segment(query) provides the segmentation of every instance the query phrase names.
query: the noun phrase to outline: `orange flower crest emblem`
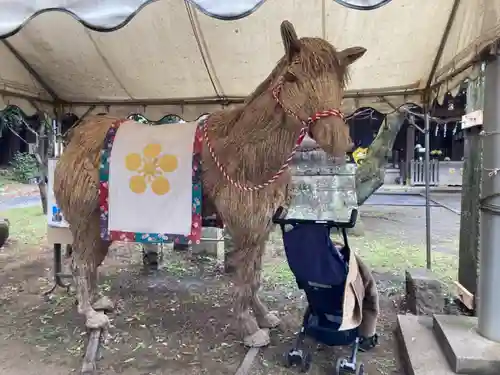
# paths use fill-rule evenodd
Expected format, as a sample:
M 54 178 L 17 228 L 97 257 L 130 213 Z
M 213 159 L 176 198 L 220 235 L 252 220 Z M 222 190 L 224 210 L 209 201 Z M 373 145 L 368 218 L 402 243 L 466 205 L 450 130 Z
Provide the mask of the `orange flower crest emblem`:
M 142 194 L 150 187 L 153 193 L 157 195 L 162 195 L 167 194 L 170 190 L 170 182 L 163 174 L 175 171 L 178 167 L 178 160 L 175 155 L 163 154 L 161 145 L 156 143 L 152 143 L 145 146 L 141 154 L 137 153 L 130 153 L 125 158 L 125 165 L 128 170 L 137 173 L 129 179 L 129 186 L 131 191 L 137 194 Z

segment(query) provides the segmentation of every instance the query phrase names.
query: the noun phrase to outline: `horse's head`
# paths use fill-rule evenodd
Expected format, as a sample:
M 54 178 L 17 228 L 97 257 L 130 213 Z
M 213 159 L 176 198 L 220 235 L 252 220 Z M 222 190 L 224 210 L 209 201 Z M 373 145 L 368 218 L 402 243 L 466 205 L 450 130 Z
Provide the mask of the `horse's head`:
M 322 149 L 332 155 L 339 156 L 352 149 L 352 144 L 349 134 L 349 129 L 344 120 L 340 109 L 344 90 L 348 79 L 348 66 L 364 55 L 367 49 L 360 47 L 352 47 L 338 52 L 327 40 L 319 38 L 298 38 L 293 26 L 290 22 L 284 21 L 281 25 L 281 33 L 286 55 L 280 60 L 274 72 L 273 94 L 288 114 L 297 118 L 302 127 L 307 126 L 309 133 Z

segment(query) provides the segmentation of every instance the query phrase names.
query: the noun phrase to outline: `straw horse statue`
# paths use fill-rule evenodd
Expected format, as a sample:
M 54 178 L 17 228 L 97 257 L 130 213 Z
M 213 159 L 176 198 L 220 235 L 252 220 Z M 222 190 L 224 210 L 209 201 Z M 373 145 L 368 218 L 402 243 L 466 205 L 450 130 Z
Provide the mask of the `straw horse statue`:
M 247 346 L 259 347 L 269 344 L 268 328 L 278 327 L 280 320 L 270 312 L 257 295 L 261 280 L 261 264 L 266 241 L 272 226 L 271 218 L 276 209 L 286 201 L 289 178 L 288 163 L 305 135 L 309 134 L 327 153 L 336 156 L 344 155 L 352 146 L 348 128 L 339 109 L 348 77 L 348 67 L 367 51 L 361 47 L 353 47 L 338 51 L 322 38 L 298 38 L 291 22 L 285 21 L 280 26 L 285 53 L 269 76 L 262 82 L 240 107 L 221 111 L 210 115 L 203 124 L 203 149 L 201 153 L 201 178 L 203 189 L 203 210 L 213 207 L 222 219 L 234 241 L 235 249 L 229 258 L 233 270 L 235 301 L 234 314 Z M 73 129 L 72 136 L 55 169 L 54 193 L 72 232 L 74 252 L 72 266 L 78 301 L 78 312 L 86 317 L 86 326 L 91 329 L 106 328 L 109 323 L 108 317 L 96 309 L 96 283 L 97 269 L 107 254 L 110 243 L 100 238 L 99 177 L 100 153 L 108 130 L 117 119 L 106 115 L 87 119 Z

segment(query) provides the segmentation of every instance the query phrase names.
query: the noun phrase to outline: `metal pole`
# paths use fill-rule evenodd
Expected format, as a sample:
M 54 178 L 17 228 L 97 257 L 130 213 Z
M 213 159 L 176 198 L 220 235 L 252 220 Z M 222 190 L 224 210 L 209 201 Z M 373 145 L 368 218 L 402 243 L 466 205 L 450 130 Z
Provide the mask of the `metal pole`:
M 425 205 L 426 227 L 426 265 L 427 269 L 431 270 L 432 266 L 431 245 L 431 223 L 430 216 L 431 218 L 430 187 L 430 124 L 429 113 L 426 107 L 424 120 L 425 122 L 424 132 L 425 134 L 425 159 L 424 163 L 425 183 Z
M 500 196 L 496 195 L 500 192 L 500 175 L 491 172 L 496 168 L 500 168 L 500 150 L 498 146 L 500 139 L 500 108 L 498 104 L 500 100 L 500 61 L 496 58 L 487 63 L 485 71 L 485 89 L 483 123 L 483 129 L 486 135 L 483 139 L 483 166 L 481 188 L 482 201 L 481 206 L 480 231 L 480 254 L 478 310 L 478 330 L 479 334 L 493 341 L 500 342 L 500 321 L 499 317 L 500 305 L 499 291 L 500 279 L 500 253 L 499 249 L 500 239 Z

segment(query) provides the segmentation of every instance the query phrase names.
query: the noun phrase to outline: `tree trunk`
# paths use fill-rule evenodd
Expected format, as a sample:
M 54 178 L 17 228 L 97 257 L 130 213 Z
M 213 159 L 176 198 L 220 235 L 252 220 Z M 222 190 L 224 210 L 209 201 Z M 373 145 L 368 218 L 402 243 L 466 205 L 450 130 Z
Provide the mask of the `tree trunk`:
M 383 185 L 385 174 L 385 166 L 397 136 L 406 118 L 405 113 L 397 112 L 387 116 L 386 121 L 381 125 L 378 133 L 368 150 L 367 155 L 362 164 L 356 169 L 356 185 L 358 205 L 362 205 L 375 191 Z
M 477 287 L 479 271 L 480 222 L 481 211 L 480 206 L 482 172 L 482 139 L 480 133 L 481 127 L 474 127 L 469 129 L 464 130 L 465 135 L 464 140 L 464 154 L 463 177 L 461 204 L 461 213 L 459 237 L 459 253 L 458 276 L 458 282 L 477 298 Z
M 43 114 L 39 114 L 40 123 L 39 126 L 39 130 L 36 138 L 37 142 L 36 159 L 38 163 L 39 175 L 39 179 L 38 184 L 40 195 L 43 212 L 46 216 L 48 210 L 47 203 L 47 186 L 46 184 L 48 172 L 48 161 L 50 145 L 46 145 L 47 139 L 51 140 L 47 135 L 47 131 L 46 127 L 45 118 Z
M 40 195 L 42 208 L 44 215 L 47 215 L 48 210 L 47 193 L 47 186 L 44 179 L 42 181 L 41 177 L 38 183 L 38 184 Z

